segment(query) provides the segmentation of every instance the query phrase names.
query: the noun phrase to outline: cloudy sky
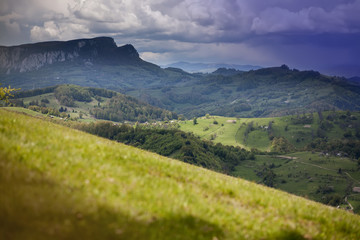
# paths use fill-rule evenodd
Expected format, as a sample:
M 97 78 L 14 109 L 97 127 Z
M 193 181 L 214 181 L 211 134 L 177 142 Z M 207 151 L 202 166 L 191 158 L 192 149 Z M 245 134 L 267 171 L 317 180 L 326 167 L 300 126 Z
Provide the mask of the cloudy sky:
M 0 0 L 0 45 L 9 46 L 32 42 L 55 40 L 68 40 L 78 38 L 89 38 L 97 36 L 113 36 L 118 45 L 129 43 L 134 45 L 143 59 L 160 65 L 179 61 L 231 63 L 236 64 L 249 64 L 265 66 L 276 66 L 284 63 L 293 68 L 319 70 L 325 73 L 345 76 L 360 75 L 360 0 L 201 0 Z

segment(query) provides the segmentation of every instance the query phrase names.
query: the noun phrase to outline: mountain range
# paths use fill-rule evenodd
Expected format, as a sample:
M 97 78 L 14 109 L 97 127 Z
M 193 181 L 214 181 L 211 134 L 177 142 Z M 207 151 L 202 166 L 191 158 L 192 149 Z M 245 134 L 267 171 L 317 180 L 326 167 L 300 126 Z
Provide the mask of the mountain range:
M 168 67 L 179 68 L 191 73 L 210 73 L 215 71 L 220 68 L 224 68 L 233 69 L 237 70 L 242 71 L 256 70 L 262 68 L 261 66 L 247 65 L 230 64 L 220 63 L 198 63 L 180 62 L 177 62 L 170 64 L 162 66 L 166 68 Z
M 170 67 L 162 68 L 154 64 L 142 60 L 134 47 L 130 44 L 118 47 L 112 38 L 106 37 L 101 37 L 90 39 L 81 39 L 64 42 L 47 42 L 8 47 L 0 47 L 0 79 L 3 84 L 26 90 L 64 84 L 74 84 L 87 87 L 105 88 L 123 93 L 134 97 L 144 102 L 190 117 L 205 115 L 206 113 L 237 117 L 257 117 L 278 116 L 323 110 L 360 110 L 360 87 L 344 78 L 327 76 L 315 71 L 302 71 L 291 69 L 286 65 L 275 67 L 246 71 L 222 68 L 210 74 L 194 73 L 189 73 L 179 68 Z

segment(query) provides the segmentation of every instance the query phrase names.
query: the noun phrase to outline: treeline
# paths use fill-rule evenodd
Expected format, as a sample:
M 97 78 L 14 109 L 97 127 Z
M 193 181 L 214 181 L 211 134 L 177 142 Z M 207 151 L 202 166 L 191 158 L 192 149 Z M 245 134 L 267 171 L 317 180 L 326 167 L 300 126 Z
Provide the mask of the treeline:
M 65 113 L 53 108 L 40 106 L 35 105 L 31 105 L 27 108 L 33 111 L 39 112 L 43 114 L 47 114 L 53 116 L 55 116 L 63 118 L 68 118 L 69 116 L 69 115 Z
M 248 159 L 255 160 L 255 155 L 248 151 L 239 147 L 225 146 L 219 143 L 215 144 L 211 142 L 202 140 L 190 133 L 186 133 L 179 130 L 153 129 L 144 128 L 139 125 L 133 127 L 125 124 L 117 125 L 107 122 L 97 122 L 99 123 L 81 124 L 78 128 L 84 131 L 103 137 L 154 152 L 164 156 L 168 156 L 185 162 L 220 172 L 230 174 L 241 161 Z
M 340 155 L 349 157 L 355 159 L 360 159 L 360 124 L 356 116 L 349 111 L 345 112 L 327 112 L 325 115 L 322 111 L 318 111 L 319 121 L 319 127 L 317 130 L 316 138 L 309 144 L 307 146 L 307 150 L 312 150 L 329 153 L 333 155 Z M 342 130 L 341 134 L 339 134 L 338 139 L 332 139 L 327 136 L 327 132 L 333 129 L 336 126 Z
M 50 86 L 52 87 L 47 87 L 39 89 L 30 90 L 26 91 L 16 91 L 14 94 L 14 99 L 21 98 L 31 97 L 40 95 L 49 93 L 53 93 L 58 86 Z
M 177 114 L 166 110 L 162 109 L 140 102 L 134 98 L 119 94 L 112 97 L 107 104 L 100 105 L 90 110 L 90 114 L 92 114 L 95 118 L 100 119 L 109 120 L 118 122 L 129 121 L 134 121 L 145 122 L 149 120 L 165 120 L 176 119 L 178 118 Z
M 64 105 L 70 107 L 74 107 L 75 105 L 75 101 L 87 102 L 91 102 L 92 100 L 92 95 L 90 91 L 86 88 L 80 87 L 81 86 L 69 85 L 61 85 L 56 88 L 54 92 L 56 99 L 61 103 L 59 104 Z
M 56 87 L 55 91 L 54 89 L 55 96 L 59 101 L 61 104 L 66 106 L 71 107 L 75 106 L 75 101 L 86 102 L 91 102 L 93 97 L 94 98 L 98 101 L 102 101 L 101 97 L 110 98 L 111 98 L 120 94 L 113 91 L 107 90 L 106 89 L 94 88 L 82 87 L 74 85 L 63 85 Z
M 318 138 L 313 141 L 307 146 L 307 150 L 312 150 L 316 151 L 329 153 L 333 155 L 337 155 L 340 154 L 343 156 L 349 157 L 355 159 L 359 159 L 360 157 L 360 140 L 351 139 L 347 140 L 341 139 L 331 140 Z

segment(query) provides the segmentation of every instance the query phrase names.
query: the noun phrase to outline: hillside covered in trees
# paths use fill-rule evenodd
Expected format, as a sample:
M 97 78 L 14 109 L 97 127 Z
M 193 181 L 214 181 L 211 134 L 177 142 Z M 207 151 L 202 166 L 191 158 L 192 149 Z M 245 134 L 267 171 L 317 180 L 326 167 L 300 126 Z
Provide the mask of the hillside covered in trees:
M 61 85 L 59 86 L 49 87 L 45 88 L 18 92 L 15 94 L 15 98 L 10 101 L 12 106 L 26 107 L 33 110 L 57 116 L 61 116 L 65 118 L 92 118 L 108 120 L 119 122 L 130 121 L 135 122 L 137 121 L 142 122 L 158 120 L 162 120 L 177 119 L 177 114 L 142 102 L 134 98 L 112 91 L 104 89 L 86 87 L 82 87 L 74 85 Z

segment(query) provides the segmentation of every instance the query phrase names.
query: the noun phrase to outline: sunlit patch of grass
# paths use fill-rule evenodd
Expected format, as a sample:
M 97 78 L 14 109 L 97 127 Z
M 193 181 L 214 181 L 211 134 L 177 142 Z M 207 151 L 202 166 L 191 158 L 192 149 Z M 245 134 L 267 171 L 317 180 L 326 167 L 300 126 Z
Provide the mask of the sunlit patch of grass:
M 360 233 L 359 216 L 329 207 L 243 180 L 234 178 L 163 157 L 141 150 L 27 116 L 0 109 L 0 216 L 0 239 L 197 239 L 287 239 L 291 237 L 310 239 L 355 239 Z

